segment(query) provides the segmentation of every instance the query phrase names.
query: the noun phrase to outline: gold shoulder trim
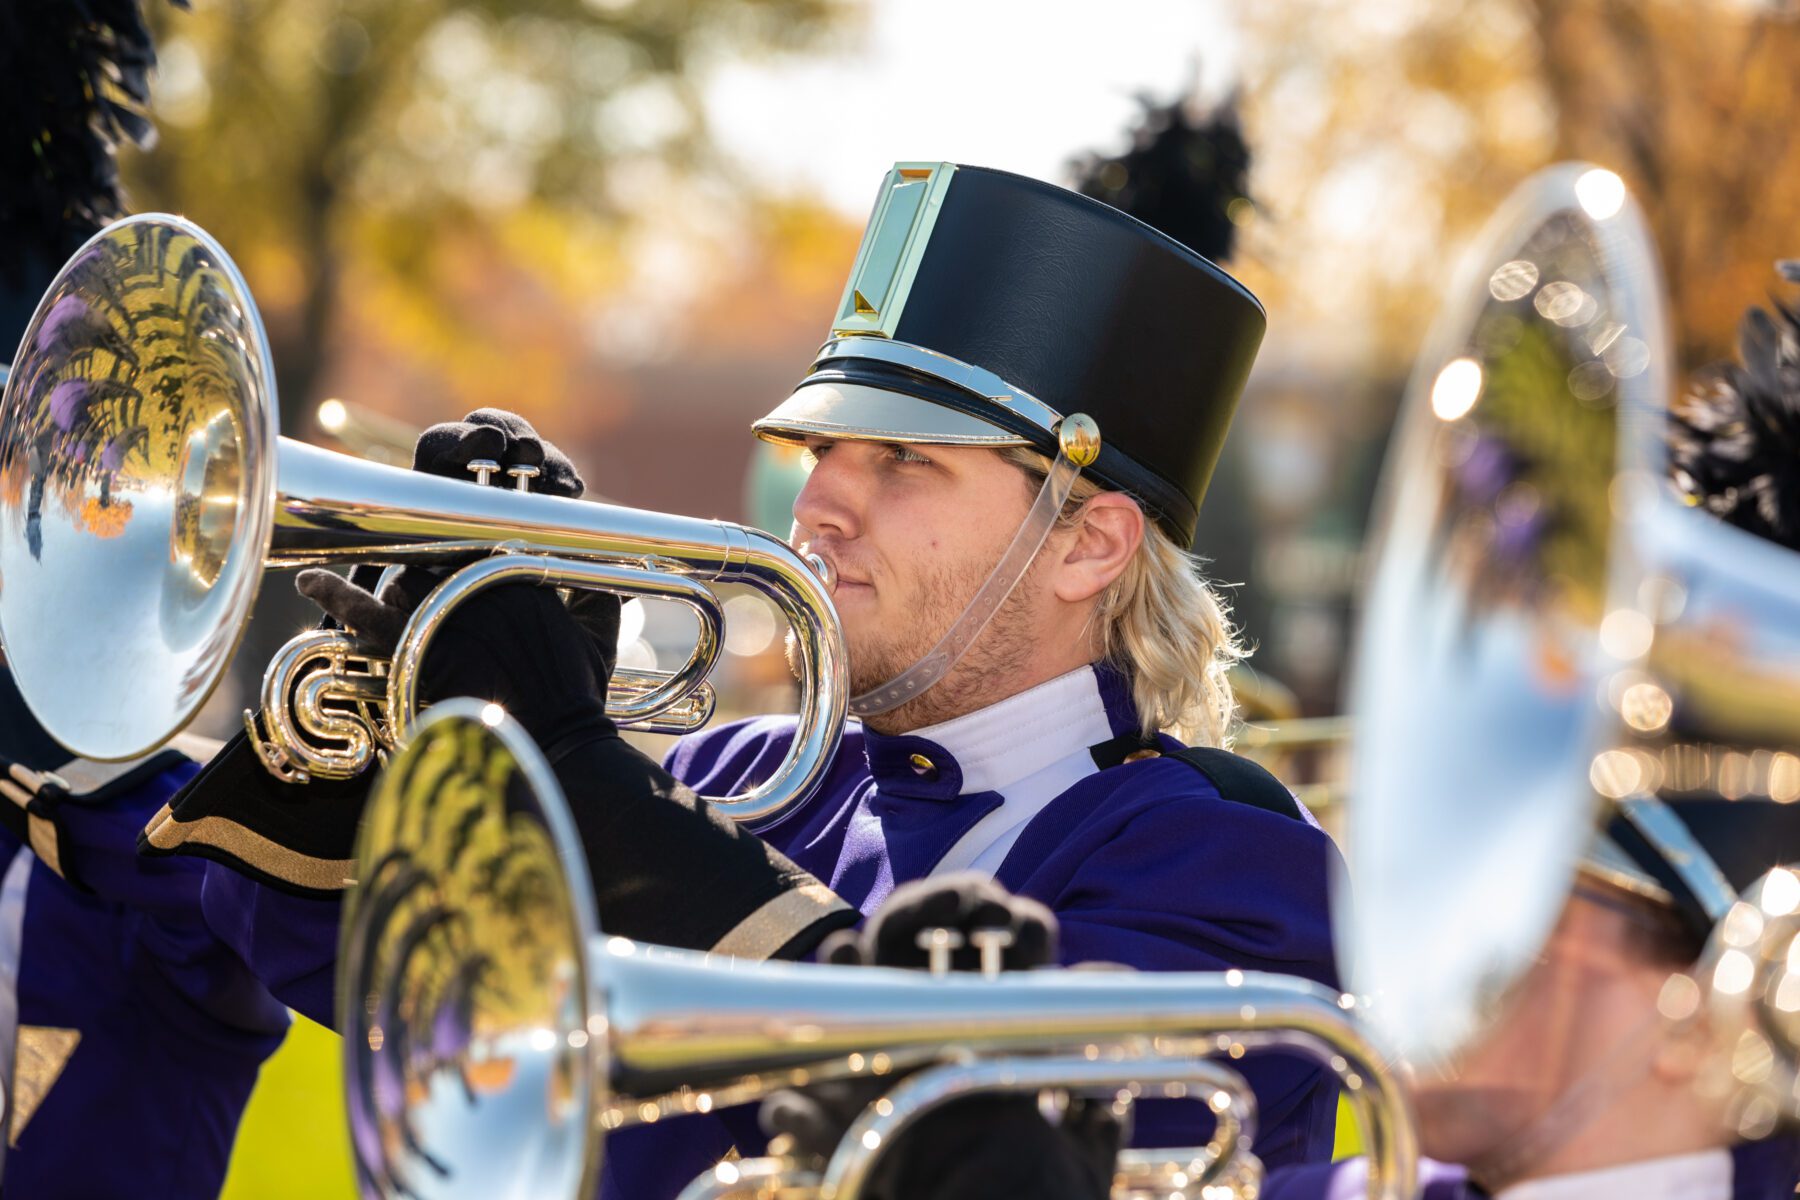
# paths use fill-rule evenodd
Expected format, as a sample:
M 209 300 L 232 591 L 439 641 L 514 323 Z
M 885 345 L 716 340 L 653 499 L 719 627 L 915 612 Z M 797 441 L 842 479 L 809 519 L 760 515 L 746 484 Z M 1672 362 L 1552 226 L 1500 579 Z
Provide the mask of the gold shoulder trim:
M 185 844 L 215 847 L 270 876 L 318 891 L 342 890 L 354 884 L 352 859 L 333 860 L 313 857 L 284 846 L 240 824 L 213 814 L 188 823 L 175 819 L 167 803 L 145 825 L 145 839 L 159 850 L 172 851 Z
M 59 1078 L 79 1043 L 82 1034 L 76 1029 L 24 1025 L 17 1030 L 15 1067 L 7 1145 L 16 1148 L 23 1129 Z
M 797 935 L 820 920 L 837 912 L 849 910 L 851 906 L 824 885 L 814 882 L 783 893 L 766 903 L 737 925 L 710 949 L 712 953 L 761 961 L 768 958 Z

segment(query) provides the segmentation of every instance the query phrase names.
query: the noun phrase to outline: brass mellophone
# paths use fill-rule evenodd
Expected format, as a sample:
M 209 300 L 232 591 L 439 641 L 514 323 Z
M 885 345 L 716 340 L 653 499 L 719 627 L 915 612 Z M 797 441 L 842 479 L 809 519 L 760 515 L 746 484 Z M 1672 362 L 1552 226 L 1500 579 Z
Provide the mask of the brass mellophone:
M 547 766 L 527 737 L 493 707 L 461 699 L 433 706 L 410 745 L 383 772 L 363 822 L 340 968 L 340 1009 L 353 1140 L 364 1187 L 377 1195 L 435 1198 L 514 1194 L 577 1200 L 590 1194 L 609 1131 L 757 1100 L 775 1089 L 831 1078 L 896 1076 L 897 1086 L 853 1125 L 820 1175 L 768 1160 L 725 1165 L 689 1190 L 690 1197 L 764 1194 L 854 1200 L 883 1148 L 924 1111 L 970 1092 L 1098 1089 L 1203 1098 L 1222 1119 L 1212 1145 L 1194 1151 L 1135 1151 L 1119 1163 L 1120 1194 L 1255 1183 L 1249 1092 L 1228 1066 L 1246 1052 L 1277 1049 L 1314 1059 L 1336 1075 L 1356 1111 L 1371 1153 L 1370 1195 L 1410 1198 L 1416 1153 L 1409 1109 L 1394 1073 L 1363 1034 L 1349 999 L 1309 981 L 1254 972 L 1156 973 L 1051 970 L 984 977 L 857 967 L 762 963 L 645 946 L 601 932 L 572 818 Z
M 264 684 L 264 718 L 252 726 L 266 764 L 289 778 L 356 774 L 380 747 L 403 744 L 417 711 L 420 666 L 430 640 L 456 605 L 487 586 L 518 579 L 680 601 L 700 617 L 700 635 L 687 664 L 671 675 L 625 672 L 609 709 L 619 721 L 688 729 L 711 712 L 705 680 L 719 656 L 722 613 L 711 583 L 743 583 L 773 601 L 793 628 L 802 689 L 799 728 L 785 764 L 755 791 L 717 803 L 740 821 L 770 820 L 811 791 L 839 737 L 848 699 L 842 638 L 822 570 L 767 533 L 734 524 L 482 487 L 353 459 L 280 437 L 267 341 L 252 300 L 228 255 L 201 230 L 180 218 L 148 214 L 119 221 L 95 237 L 65 266 L 40 304 L 6 383 L 0 426 L 0 629 L 19 688 L 43 726 L 70 750 L 93 759 L 124 759 L 152 750 L 191 720 L 227 670 L 265 569 L 334 564 L 440 564 L 454 569 L 412 616 L 389 663 L 339 633 L 304 634 L 278 655 Z

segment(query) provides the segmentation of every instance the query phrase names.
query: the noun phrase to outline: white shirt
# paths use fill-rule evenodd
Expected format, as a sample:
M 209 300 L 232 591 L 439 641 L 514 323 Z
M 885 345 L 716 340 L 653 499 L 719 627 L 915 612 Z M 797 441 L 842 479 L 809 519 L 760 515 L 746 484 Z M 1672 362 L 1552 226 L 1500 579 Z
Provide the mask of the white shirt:
M 1733 1164 L 1730 1152 L 1722 1148 L 1694 1153 L 1653 1159 L 1612 1167 L 1527 1181 L 1500 1191 L 1494 1200 L 1730 1200 L 1733 1182 Z
M 1713 1150 L 1641 1161 L 1612 1167 L 1529 1180 L 1499 1191 L 1494 1200 L 1731 1200 L 1734 1162 L 1728 1149 Z M 1358 1157 L 1332 1173 L 1326 1200 L 1362 1200 L 1366 1195 L 1367 1159 Z M 1419 1166 L 1421 1192 L 1428 1183 L 1461 1177 L 1463 1168 L 1422 1159 Z
M 1000 792 L 1004 803 L 970 828 L 930 873 L 931 877 L 968 869 L 993 877 L 1030 820 L 1077 782 L 1098 770 L 1088 748 L 1115 737 L 1093 666 L 1085 666 L 977 711 L 909 734 L 933 742 L 947 750 L 962 772 L 962 793 Z

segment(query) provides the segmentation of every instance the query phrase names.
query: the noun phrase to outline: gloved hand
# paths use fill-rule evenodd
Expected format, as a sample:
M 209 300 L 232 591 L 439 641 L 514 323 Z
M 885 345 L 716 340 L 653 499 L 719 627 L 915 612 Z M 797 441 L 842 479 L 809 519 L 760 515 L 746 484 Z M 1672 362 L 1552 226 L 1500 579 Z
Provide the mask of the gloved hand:
M 617 733 L 605 715 L 607 685 L 617 656 L 619 601 L 613 594 L 580 589 L 567 608 L 552 588 L 514 582 L 489 588 L 456 605 L 427 647 L 420 674 L 420 704 L 464 695 L 501 704 L 524 726 L 543 751 L 552 756 L 564 738 L 579 731 Z M 303 570 L 295 580 L 298 590 L 371 647 L 391 656 L 409 615 L 440 581 L 430 570 L 408 567 L 389 580 L 378 597 L 333 572 L 320 569 Z
M 811 875 L 712 808 L 623 738 L 605 712 L 605 685 L 613 662 L 597 643 L 616 644 L 618 606 L 596 599 L 571 612 L 549 588 L 514 582 L 491 587 L 455 608 L 427 649 L 419 686 L 427 702 L 463 695 L 502 704 L 545 753 L 566 794 L 586 853 L 603 927 L 608 933 L 669 946 L 755 957 L 798 957 L 810 952 L 826 935 L 856 920 L 856 913 Z M 394 623 L 411 594 L 396 582 L 377 599 L 326 572 L 306 572 L 301 588 L 365 637 Z
M 493 462 L 498 468 L 488 479 L 487 486 L 511 489 L 516 485 L 508 469 L 516 467 L 534 468 L 540 473 L 529 481 L 532 493 L 579 499 L 586 485 L 567 456 L 518 415 L 498 409 L 478 409 L 457 422 L 443 422 L 427 428 L 414 444 L 413 471 L 478 483 L 468 464 L 478 460 Z M 382 572 L 379 566 L 364 564 L 352 569 L 347 586 L 336 573 L 317 569 L 302 572 L 296 587 L 327 612 L 321 628 L 349 626 L 377 647 L 391 654 L 407 617 L 441 577 L 430 569 L 408 568 L 382 590 L 381 600 L 371 595 Z M 344 620 L 344 611 L 358 619 Z
M 487 485 L 512 489 L 517 485 L 506 469 L 517 467 L 535 467 L 541 473 L 530 481 L 530 492 L 568 498 L 580 498 L 586 487 L 571 461 L 554 444 L 542 439 L 528 422 L 512 413 L 496 409 L 478 409 L 459 422 L 438 423 L 423 432 L 415 445 L 413 470 L 437 475 L 475 480 L 467 464 L 484 459 L 499 464 L 500 469 L 489 478 Z
M 215 859 L 265 884 L 303 896 L 334 897 L 348 884 L 356 830 L 374 772 L 347 780 L 315 779 L 303 784 L 278 780 L 263 767 L 246 733 L 240 732 L 149 822 L 137 841 L 139 852 L 149 855 L 193 854 Z M 415 447 L 415 470 L 476 483 L 465 464 L 486 457 L 502 467 L 490 485 L 512 487 L 506 466 L 534 466 L 542 473 L 532 481 L 532 491 L 572 498 L 582 494 L 583 482 L 566 456 L 514 414 L 485 409 L 424 431 Z M 327 571 L 305 571 L 314 589 L 334 598 L 320 627 L 349 626 L 390 652 L 408 615 L 440 580 L 433 571 L 410 567 L 382 589 L 382 602 L 370 594 L 381 574 L 380 567 L 366 563 L 353 569 L 348 580 Z M 581 592 L 583 625 L 591 632 L 592 651 L 582 662 L 599 659 L 608 673 L 617 638 L 617 599 Z
M 558 725 L 604 712 L 608 685 L 617 657 L 620 605 L 617 595 L 588 589 L 575 589 L 566 610 L 554 590 L 527 584 L 510 584 L 487 589 L 458 604 L 428 646 L 419 681 L 423 705 L 454 696 L 472 696 L 500 703 L 519 719 L 542 747 L 559 735 Z M 307 569 L 296 577 L 297 590 L 320 607 L 330 619 L 385 656 L 394 653 L 408 618 L 442 580 L 429 569 L 410 567 L 394 574 L 375 596 L 353 580 L 324 569 Z
M 532 718 L 555 713 L 558 719 L 572 719 L 595 698 L 603 713 L 607 686 L 616 660 L 620 605 L 616 595 L 584 589 L 573 591 L 569 607 L 587 638 L 558 649 L 559 661 L 542 659 L 549 640 L 528 636 L 531 627 L 508 629 L 505 619 L 530 620 L 555 599 L 548 589 L 536 589 L 540 597 L 498 605 L 480 595 L 458 607 L 472 610 L 466 619 L 459 610 L 434 639 L 420 679 L 422 703 L 463 694 L 491 699 L 507 707 L 544 746 L 546 727 Z M 517 414 L 482 408 L 457 421 L 427 428 L 415 444 L 413 470 L 474 481 L 467 464 L 480 459 L 497 463 L 501 469 L 488 479 L 488 486 L 512 488 L 508 467 L 537 467 L 541 473 L 531 480 L 531 492 L 579 499 L 585 486 L 570 460 Z M 411 614 L 443 578 L 432 568 L 404 567 L 379 588 L 360 566 L 348 578 L 320 568 L 304 570 L 296 577 L 296 589 L 326 612 L 325 625 L 345 627 L 380 653 L 392 655 Z M 530 682 L 528 689 L 503 676 L 516 666 L 513 679 Z M 511 662 L 516 653 L 526 661 Z
M 930 965 L 930 952 L 919 944 L 920 934 L 931 929 L 946 929 L 960 936 L 963 945 L 950 953 L 949 968 L 958 971 L 984 970 L 980 949 L 971 938 L 975 933 L 997 931 L 1002 934 L 1000 971 L 1028 970 L 1053 964 L 1057 957 L 1058 924 L 1054 915 L 1040 902 L 1011 893 L 987 876 L 976 873 L 961 873 L 901 883 L 861 931 L 846 931 L 835 936 L 821 948 L 820 960 L 843 965 L 875 965 L 926 970 Z
M 1048 1123 L 1032 1096 L 978 1095 L 945 1104 L 909 1126 L 879 1158 L 865 1193 L 872 1200 L 985 1200 L 999 1196 L 1029 1196 L 1042 1200 L 1104 1200 L 1110 1193 L 1114 1161 L 1124 1138 L 1121 1127 L 1106 1104 L 1074 1098 L 1058 1125 Z M 821 947 L 820 959 L 834 964 L 927 967 L 930 953 L 918 943 L 927 929 L 948 929 L 965 943 L 949 959 L 953 970 L 981 969 L 976 931 L 1001 931 L 1003 970 L 1025 970 L 1055 962 L 1058 925 L 1049 910 L 1032 900 L 1012 895 L 983 875 L 962 874 L 900 885 L 863 930 L 836 933 Z M 828 1160 L 857 1116 L 905 1076 L 838 1080 L 775 1093 L 763 1102 L 759 1117 L 766 1134 L 788 1140 L 790 1153 L 818 1167 Z

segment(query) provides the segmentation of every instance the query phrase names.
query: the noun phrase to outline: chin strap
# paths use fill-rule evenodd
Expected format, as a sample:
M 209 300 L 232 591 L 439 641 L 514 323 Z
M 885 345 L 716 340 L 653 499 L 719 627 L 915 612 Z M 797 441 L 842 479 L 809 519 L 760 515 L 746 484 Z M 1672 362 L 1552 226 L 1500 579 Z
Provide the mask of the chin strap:
M 1035 500 L 1009 546 L 968 605 L 932 649 L 900 675 L 849 700 L 849 714 L 860 718 L 881 714 L 909 702 L 942 680 L 972 645 L 1026 573 L 1053 528 L 1082 470 L 1097 459 L 1101 443 L 1098 425 L 1083 413 L 1066 417 L 1056 426 L 1060 450 Z

